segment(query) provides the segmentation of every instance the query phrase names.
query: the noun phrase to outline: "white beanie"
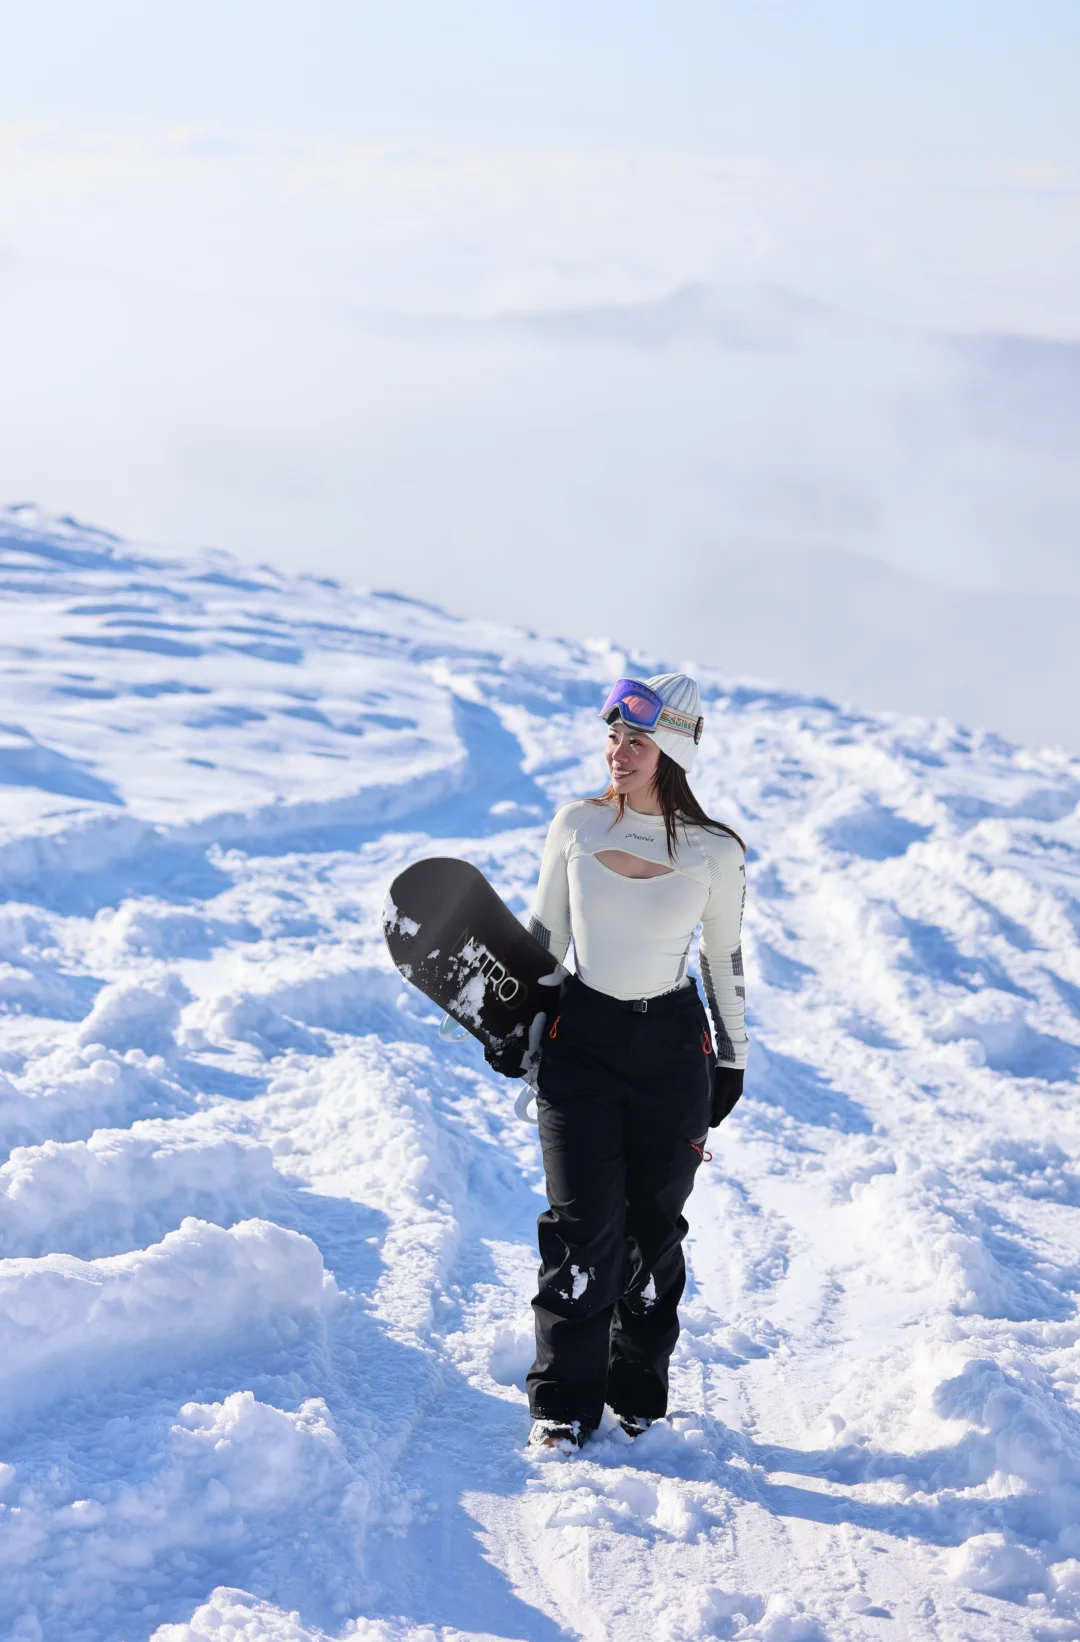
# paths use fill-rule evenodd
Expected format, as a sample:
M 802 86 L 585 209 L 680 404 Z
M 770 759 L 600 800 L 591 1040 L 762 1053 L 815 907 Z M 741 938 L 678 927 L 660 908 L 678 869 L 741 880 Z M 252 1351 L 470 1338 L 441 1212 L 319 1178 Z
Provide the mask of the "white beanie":
M 664 701 L 665 709 L 657 726 L 649 733 L 661 750 L 686 771 L 690 770 L 694 762 L 701 733 L 700 695 L 697 683 L 685 674 L 671 673 L 651 677 L 645 681 Z

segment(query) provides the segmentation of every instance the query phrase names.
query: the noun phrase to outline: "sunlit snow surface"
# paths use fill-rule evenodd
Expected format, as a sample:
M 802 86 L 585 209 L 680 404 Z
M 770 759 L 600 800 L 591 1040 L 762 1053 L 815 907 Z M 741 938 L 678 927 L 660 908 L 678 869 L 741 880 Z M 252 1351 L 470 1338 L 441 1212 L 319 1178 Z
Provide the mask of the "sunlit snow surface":
M 633 1443 L 607 1424 L 580 1459 L 524 1456 L 535 1223 L 543 1186 L 535 1132 L 512 1118 L 515 1086 L 488 1074 L 475 1045 L 439 1042 L 437 1014 L 392 972 L 378 925 L 388 881 L 408 860 L 438 852 L 472 859 L 525 914 L 551 809 L 601 784 L 596 703 L 613 675 L 654 662 L 453 619 L 412 602 L 239 568 L 223 555 L 165 562 L 106 536 L 21 511 L 3 515 L 0 1076 L 0 1634 L 20 1642 L 300 1642 L 349 1634 L 369 1641 L 762 1638 L 1080 1638 L 1077 1079 L 1080 1066 L 1080 764 L 939 724 L 881 719 L 708 674 L 698 792 L 751 840 L 746 946 L 753 1043 L 746 1097 L 720 1132 L 690 1205 L 689 1282 L 669 1420 Z

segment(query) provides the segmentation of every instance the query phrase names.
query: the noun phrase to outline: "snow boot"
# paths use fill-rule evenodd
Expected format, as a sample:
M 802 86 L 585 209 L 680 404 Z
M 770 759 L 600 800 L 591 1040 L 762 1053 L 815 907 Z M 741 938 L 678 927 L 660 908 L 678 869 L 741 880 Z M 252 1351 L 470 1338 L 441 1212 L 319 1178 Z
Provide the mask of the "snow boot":
M 650 1417 L 624 1414 L 613 1411 L 619 1424 L 626 1434 L 632 1438 L 636 1438 L 645 1432 L 655 1421 Z
M 539 1418 L 534 1421 L 527 1446 L 531 1448 L 557 1449 L 566 1452 L 581 1448 L 591 1434 L 592 1427 L 584 1426 L 579 1420 L 563 1421 Z

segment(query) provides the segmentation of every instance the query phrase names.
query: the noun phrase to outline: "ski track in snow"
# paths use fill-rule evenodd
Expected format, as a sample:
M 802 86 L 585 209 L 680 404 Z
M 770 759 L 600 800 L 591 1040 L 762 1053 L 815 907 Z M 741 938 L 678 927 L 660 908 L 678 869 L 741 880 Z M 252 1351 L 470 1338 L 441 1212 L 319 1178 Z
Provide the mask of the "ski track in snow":
M 525 1456 L 535 1216 L 544 1203 L 536 1133 L 513 1119 L 514 1086 L 488 1073 L 476 1045 L 440 1043 L 435 1012 L 391 970 L 378 920 L 388 881 L 407 861 L 439 852 L 473 860 L 525 916 L 553 806 L 601 784 L 596 703 L 613 676 L 655 665 L 602 644 L 579 648 L 321 581 L 243 569 L 223 553 L 167 561 L 99 532 L 22 509 L 3 514 L 0 998 L 0 1634 L 17 1642 L 307 1642 L 350 1635 L 366 1642 L 759 1640 L 1080 1638 L 1077 1078 L 1080 1065 L 1080 763 L 939 723 L 861 715 L 822 701 L 702 673 L 708 726 L 695 785 L 751 842 L 746 947 L 753 1044 L 746 1097 L 719 1132 L 690 1204 L 689 1279 L 669 1420 L 633 1443 L 608 1424 L 579 1458 Z

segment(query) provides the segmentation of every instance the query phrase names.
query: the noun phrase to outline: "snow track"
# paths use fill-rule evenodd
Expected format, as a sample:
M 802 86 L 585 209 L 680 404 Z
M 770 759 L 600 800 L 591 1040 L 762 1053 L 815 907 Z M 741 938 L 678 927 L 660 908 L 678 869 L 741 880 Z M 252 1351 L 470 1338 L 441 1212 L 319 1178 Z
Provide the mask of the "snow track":
M 669 1419 L 634 1443 L 608 1423 L 579 1458 L 524 1455 L 535 1217 L 543 1202 L 538 1145 L 472 1044 L 440 1044 L 434 1012 L 391 971 L 377 917 L 388 880 L 409 860 L 438 852 L 472 859 L 524 914 L 553 805 L 600 784 L 594 703 L 611 677 L 652 663 L 457 620 L 413 602 L 240 567 L 223 555 L 169 562 L 87 529 L 13 509 L 0 528 L 6 716 L 0 740 L 0 1141 L 0 1634 L 20 1642 L 453 1642 L 935 1639 L 1080 1638 L 1080 1196 L 1076 1099 L 1080 1054 L 1080 764 L 939 724 L 865 717 L 819 701 L 702 675 L 708 721 L 698 791 L 750 838 L 747 964 L 753 1045 L 746 1097 L 720 1132 L 691 1202 L 690 1274 Z

